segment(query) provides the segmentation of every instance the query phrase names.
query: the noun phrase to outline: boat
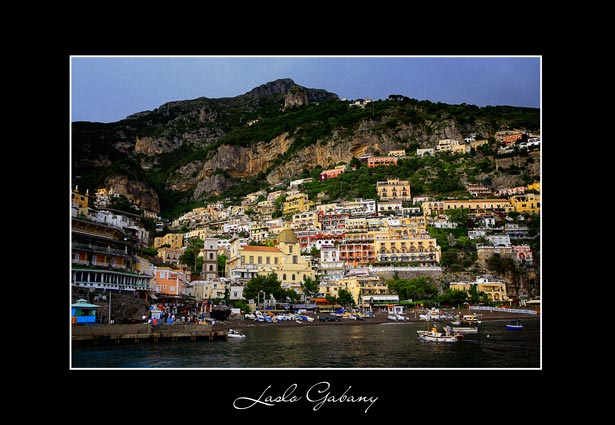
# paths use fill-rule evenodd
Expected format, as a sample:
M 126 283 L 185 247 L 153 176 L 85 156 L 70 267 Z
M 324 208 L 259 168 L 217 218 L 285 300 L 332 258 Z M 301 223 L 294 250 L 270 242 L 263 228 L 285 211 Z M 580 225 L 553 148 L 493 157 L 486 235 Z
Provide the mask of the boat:
M 438 332 L 432 331 L 416 331 L 419 335 L 419 339 L 426 341 L 435 342 L 454 342 L 463 341 L 464 337 L 461 333 L 452 334 L 448 335 Z
M 506 329 L 509 330 L 521 330 L 523 329 L 523 325 L 522 325 L 520 320 L 512 320 L 506 325 Z
M 481 324 L 482 322 L 480 319 L 480 317 L 474 314 L 470 314 L 466 315 L 463 315 L 461 319 L 461 324 L 470 325 Z
M 478 327 L 460 326 L 452 326 L 452 331 L 456 333 L 458 332 L 464 334 L 477 334 L 478 332 Z
M 228 338 L 245 338 L 245 335 L 241 334 L 237 331 L 232 329 L 229 329 L 227 334 Z
M 431 330 L 418 330 L 417 332 L 419 335 L 419 339 L 426 341 L 433 342 L 455 342 L 464 341 L 464 335 L 458 332 L 452 333 L 450 331 L 450 327 L 447 327 L 447 331 L 443 333 L 438 331 L 436 326 L 432 326 Z M 429 328 L 429 321 L 428 326 Z

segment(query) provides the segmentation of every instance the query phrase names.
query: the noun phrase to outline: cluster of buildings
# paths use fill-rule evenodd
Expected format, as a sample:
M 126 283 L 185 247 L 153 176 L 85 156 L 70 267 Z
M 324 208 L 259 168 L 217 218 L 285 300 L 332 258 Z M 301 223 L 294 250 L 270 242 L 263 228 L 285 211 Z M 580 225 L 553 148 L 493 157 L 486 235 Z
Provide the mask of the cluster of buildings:
M 454 227 L 447 215 L 451 210 L 464 209 L 481 224 L 468 231 L 468 238 L 477 240 L 476 247 L 480 264 L 484 266 L 491 255 L 511 256 L 518 264 L 531 265 L 533 258 L 530 246 L 515 243 L 528 237 L 528 228 L 514 219 L 496 228 L 495 220 L 513 212 L 540 212 L 540 184 L 523 187 L 533 193 L 512 187 L 510 192 L 494 192 L 485 185 L 466 185 L 473 198 L 436 200 L 426 196 L 414 197 L 408 180 L 390 179 L 376 183 L 377 199 L 362 199 L 326 204 L 310 199 L 300 188 L 312 179 L 294 180 L 286 189 L 254 192 L 244 197 L 239 205 L 226 206 L 221 202 L 212 202 L 182 215 L 169 223 L 169 233 L 151 239 L 148 231 L 140 227 L 137 215 L 106 210 L 110 193 L 105 190 L 98 190 L 93 209 L 89 204 L 89 193 L 82 194 L 75 188 L 72 199 L 72 285 L 92 289 L 132 291 L 155 298 L 188 296 L 201 300 L 229 297 L 231 301 L 243 299 L 243 287 L 254 276 L 275 274 L 283 288 L 302 294 L 301 284 L 306 279 L 318 279 L 320 296 L 337 296 L 341 288 L 349 291 L 357 304 L 368 300 L 395 301 L 397 295 L 391 294 L 379 271 L 441 271 L 442 250 L 435 237 L 431 237 L 427 227 Z M 182 264 L 181 258 L 191 238 L 198 238 L 205 243 L 199 255 L 203 257 L 203 267 L 198 275 L 191 274 L 190 265 Z M 498 287 L 502 282 L 488 280 L 474 282 L 495 301 L 507 300 L 506 288 Z M 395 166 L 405 151 L 391 151 L 388 156 L 360 158 L 369 166 Z M 461 145 L 465 149 L 483 141 L 470 138 L 461 143 L 450 139 L 438 141 L 437 151 L 456 151 Z M 320 181 L 335 178 L 348 170 L 345 165 L 321 172 Z M 157 261 L 148 261 L 138 250 L 150 246 L 157 249 Z M 227 258 L 222 270 L 218 259 L 222 254 Z M 455 283 L 455 288 L 466 288 L 470 283 Z

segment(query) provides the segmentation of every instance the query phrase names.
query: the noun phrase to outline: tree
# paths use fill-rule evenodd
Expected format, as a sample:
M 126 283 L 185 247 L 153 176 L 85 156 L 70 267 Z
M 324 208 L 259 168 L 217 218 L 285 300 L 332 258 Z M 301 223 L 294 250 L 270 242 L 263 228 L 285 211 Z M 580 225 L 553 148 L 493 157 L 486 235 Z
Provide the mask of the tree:
M 303 292 L 305 295 L 306 300 L 312 297 L 318 293 L 319 287 L 319 282 L 318 280 L 314 280 L 309 277 L 305 276 L 301 284 L 301 288 Z
M 439 301 L 444 304 L 453 305 L 459 305 L 463 303 L 467 298 L 467 294 L 465 291 L 457 290 L 452 290 L 448 289 L 439 297 Z
M 468 292 L 469 298 L 472 303 L 477 303 L 479 300 L 480 295 L 478 292 L 477 285 L 473 284 L 474 285 L 470 285 L 470 288 Z
M 217 259 L 218 261 L 218 272 L 220 276 L 224 276 L 225 274 L 225 269 L 227 260 L 227 256 L 223 254 L 219 254 Z
M 272 294 L 275 299 L 283 299 L 286 295 L 286 291 L 282 289 L 280 280 L 279 282 L 275 273 L 272 273 L 267 276 L 259 275 L 249 280 L 244 289 L 244 297 L 247 299 L 257 299 L 262 294 L 266 300 Z
M 285 291 L 285 296 L 288 300 L 289 298 L 291 302 L 294 302 L 300 298 L 300 296 L 294 289 L 290 289 Z
M 337 301 L 341 304 L 345 306 L 348 305 L 354 305 L 355 303 L 351 293 L 345 289 L 339 289 L 338 294 Z
M 178 260 L 184 264 L 190 266 L 193 273 L 199 273 L 199 270 L 197 262 L 197 258 L 200 252 L 204 245 L 204 242 L 199 238 L 192 238 L 188 240 L 188 245 L 183 253 Z M 202 266 L 202 259 L 201 261 L 201 268 Z

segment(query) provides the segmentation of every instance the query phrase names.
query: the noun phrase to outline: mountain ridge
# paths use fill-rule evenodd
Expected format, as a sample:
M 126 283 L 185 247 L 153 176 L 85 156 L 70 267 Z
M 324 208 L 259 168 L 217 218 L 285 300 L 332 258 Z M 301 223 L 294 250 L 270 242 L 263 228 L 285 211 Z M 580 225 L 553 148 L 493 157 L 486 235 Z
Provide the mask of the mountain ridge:
M 325 168 L 361 155 L 422 147 L 432 147 L 442 138 L 461 139 L 474 132 L 488 139 L 502 129 L 539 130 L 539 109 L 503 106 L 479 108 L 473 105 L 450 105 L 418 100 L 399 95 L 360 106 L 341 101 L 337 95 L 321 89 L 312 89 L 297 85 L 290 77 L 265 83 L 239 96 L 214 99 L 203 97 L 189 100 L 168 102 L 151 111 L 138 112 L 114 123 L 73 122 L 73 175 L 80 176 L 81 186 L 91 190 L 120 181 L 139 188 L 139 193 L 148 195 L 141 205 L 156 212 L 169 210 L 180 204 L 188 204 L 224 195 L 228 190 L 250 184 L 274 184 L 311 171 L 316 167 Z M 130 198 L 132 193 L 124 187 L 122 191 Z M 159 195 L 158 206 L 152 193 Z

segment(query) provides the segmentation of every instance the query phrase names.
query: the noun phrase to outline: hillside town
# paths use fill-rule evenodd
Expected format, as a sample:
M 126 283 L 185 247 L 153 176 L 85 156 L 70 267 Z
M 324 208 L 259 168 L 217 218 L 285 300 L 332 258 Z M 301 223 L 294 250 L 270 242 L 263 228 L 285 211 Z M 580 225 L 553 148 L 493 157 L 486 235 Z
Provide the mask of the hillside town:
M 493 189 L 488 184 L 466 183 L 467 196 L 454 199 L 425 195 L 415 196 L 409 180 L 394 178 L 376 182 L 376 199 L 359 198 L 325 203 L 318 197 L 311 199 L 303 188 L 312 178 L 291 181 L 248 194 L 236 205 L 223 200 L 207 203 L 171 220 L 162 220 L 158 214 L 131 205 L 129 211 L 113 208 L 121 196 L 108 188 L 99 188 L 93 193 L 72 187 L 71 215 L 72 301 L 83 298 L 100 301 L 116 296 L 133 298 L 159 314 L 181 312 L 207 315 L 219 304 L 243 313 L 280 306 L 306 309 L 331 307 L 341 302 L 342 295 L 350 294 L 352 305 L 363 308 L 411 300 L 388 285 L 391 279 L 431 277 L 440 293 L 453 290 L 480 293 L 485 302 L 519 306 L 539 297 L 539 232 L 536 228 L 541 208 L 540 180 L 521 186 Z M 366 167 L 396 167 L 398 161 L 407 156 L 466 154 L 489 142 L 469 136 L 463 140 L 441 139 L 433 149 L 399 150 L 377 156 L 365 155 L 358 160 Z M 246 298 L 244 290 L 252 279 L 274 275 L 286 294 L 282 300 L 264 292 Z M 120 311 L 118 306 L 96 319 L 102 322 L 139 320 L 143 312 L 138 309 Z M 511 131 L 498 135 L 499 152 L 509 152 L 512 145 L 518 148 L 522 133 Z M 335 179 L 353 170 L 350 164 L 341 164 L 320 172 L 320 181 Z M 524 149 L 540 150 L 540 135 L 528 134 L 524 139 Z M 460 267 L 446 252 L 453 246 L 468 263 Z M 306 282 L 317 285 L 317 290 L 308 290 Z

